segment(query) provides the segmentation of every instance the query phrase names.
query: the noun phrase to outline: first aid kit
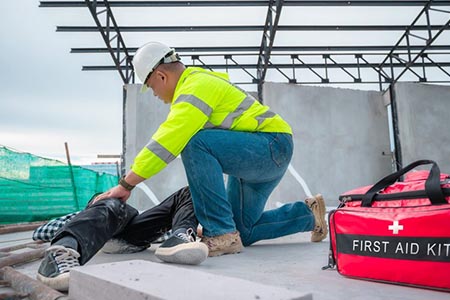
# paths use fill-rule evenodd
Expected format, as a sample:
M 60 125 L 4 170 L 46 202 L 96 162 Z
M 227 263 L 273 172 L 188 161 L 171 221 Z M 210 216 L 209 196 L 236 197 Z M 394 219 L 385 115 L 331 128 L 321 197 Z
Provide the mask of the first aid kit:
M 430 160 L 419 160 L 396 172 L 385 177 L 372 186 L 361 187 L 347 192 L 340 196 L 340 206 L 329 214 L 330 242 L 329 268 L 336 268 L 339 273 L 347 277 L 450 291 L 450 175 L 441 173 L 437 164 Z M 410 171 L 419 166 L 431 164 L 431 170 Z M 404 181 L 398 181 L 405 175 Z

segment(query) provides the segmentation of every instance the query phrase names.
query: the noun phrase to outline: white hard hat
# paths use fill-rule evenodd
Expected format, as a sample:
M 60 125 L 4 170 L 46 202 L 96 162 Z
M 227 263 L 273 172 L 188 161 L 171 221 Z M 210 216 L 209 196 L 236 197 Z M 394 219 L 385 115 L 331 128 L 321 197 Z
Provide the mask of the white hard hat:
M 140 47 L 136 52 L 133 59 L 132 63 L 134 67 L 134 71 L 143 84 L 141 92 L 146 92 L 148 89 L 145 83 L 149 76 L 160 64 L 165 63 L 169 63 L 173 62 L 180 61 L 180 57 L 175 51 L 175 49 L 171 48 L 166 45 L 159 42 L 149 42 Z

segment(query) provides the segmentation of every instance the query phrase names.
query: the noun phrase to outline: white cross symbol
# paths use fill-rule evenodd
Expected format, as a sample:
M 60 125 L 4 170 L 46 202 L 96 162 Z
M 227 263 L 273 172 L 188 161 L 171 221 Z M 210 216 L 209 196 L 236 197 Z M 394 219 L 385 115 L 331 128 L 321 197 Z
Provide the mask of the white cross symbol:
M 388 226 L 388 229 L 393 231 L 393 234 L 398 234 L 399 232 L 399 230 L 403 230 L 404 229 L 403 225 L 399 225 L 399 222 L 397 221 L 393 221 L 393 224 Z

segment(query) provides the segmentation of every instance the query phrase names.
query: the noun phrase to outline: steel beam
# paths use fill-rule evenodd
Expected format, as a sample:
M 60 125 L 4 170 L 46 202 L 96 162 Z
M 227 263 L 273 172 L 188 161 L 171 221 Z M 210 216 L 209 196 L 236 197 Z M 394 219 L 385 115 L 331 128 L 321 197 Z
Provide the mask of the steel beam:
M 107 10 L 97 11 L 98 7 L 96 0 L 85 0 L 85 4 L 88 8 L 97 26 L 95 31 L 99 31 L 113 60 L 114 63 L 124 83 L 129 83 L 133 76 L 131 61 L 131 58 L 128 53 L 127 48 L 122 37 L 119 26 L 118 26 L 114 17 L 108 1 L 103 1 Z M 106 26 L 102 25 L 98 15 L 106 13 L 105 19 Z M 114 39 L 116 42 L 115 50 L 111 43 Z M 124 49 L 124 56 L 122 59 L 120 49 Z M 112 32 L 116 36 L 111 36 Z
M 258 98 L 259 101 L 263 102 L 263 97 L 262 88 L 265 78 L 268 65 L 269 65 L 271 53 L 276 33 L 279 27 L 278 25 L 284 0 L 270 0 L 268 10 L 266 17 L 263 34 L 258 56 L 257 67 Z
M 111 7 L 228 7 L 232 6 L 241 7 L 249 7 L 260 6 L 267 7 L 270 1 L 260 1 L 257 0 L 253 1 L 114 1 L 109 3 Z M 284 6 L 331 6 L 336 7 L 378 6 L 418 6 L 422 7 L 426 4 L 427 0 L 417 1 L 413 1 L 399 0 L 395 1 L 383 0 L 374 1 L 368 0 L 357 0 L 349 1 L 341 0 L 323 1 L 319 0 L 315 1 L 309 1 L 301 0 L 297 1 L 293 0 L 285 0 Z M 84 7 L 85 3 L 82 1 L 40 1 L 40 7 L 61 7 L 65 8 L 74 7 Z M 449 5 L 448 1 L 443 0 L 441 1 L 435 1 L 436 5 L 445 6 Z M 105 6 L 105 1 L 98 1 L 98 6 Z
M 334 69 L 341 68 L 371 68 L 380 66 L 376 63 L 360 64 L 354 63 L 326 64 L 318 63 L 312 64 L 294 64 L 295 69 L 302 69 L 313 68 L 317 69 L 326 68 L 330 68 Z M 224 64 L 206 64 L 207 67 L 213 69 L 243 69 L 241 68 L 250 69 L 257 69 L 258 65 L 256 64 L 240 64 L 236 65 Z M 82 69 L 84 71 L 112 71 L 116 70 L 116 67 L 111 65 L 112 66 L 103 65 L 105 66 L 83 66 Z M 292 69 L 293 65 L 291 64 L 269 64 L 266 69 Z M 450 62 L 442 62 L 438 63 L 441 67 L 450 67 Z M 403 68 L 405 64 L 401 63 L 393 63 L 393 67 L 398 68 Z M 427 67 L 437 67 L 436 63 L 425 63 L 424 66 Z M 416 67 L 422 67 L 422 64 L 421 64 Z M 185 64 L 188 66 L 190 64 Z
M 206 32 L 229 31 L 264 31 L 266 26 L 254 25 L 233 25 L 231 26 L 118 26 L 117 30 L 121 32 Z M 404 31 L 408 29 L 410 25 L 284 25 L 276 27 L 278 31 Z M 107 27 L 85 26 L 57 26 L 56 32 L 96 32 L 100 29 L 107 30 Z M 424 26 L 418 25 L 413 29 L 419 31 L 440 30 L 440 26 Z M 279 0 L 271 0 L 274 1 L 281 1 Z
M 392 49 L 392 45 L 375 46 L 359 45 L 361 46 L 272 46 L 272 53 L 279 52 L 307 52 L 318 51 L 322 52 L 327 51 L 358 51 L 358 53 L 365 51 L 389 51 Z M 186 47 L 182 47 L 172 46 L 180 53 L 220 52 L 214 55 L 221 56 L 234 52 L 248 52 L 243 54 L 253 55 L 261 48 L 257 46 L 228 46 Z M 108 53 L 109 51 L 107 48 L 91 47 L 85 48 L 71 48 L 71 53 L 79 53 L 83 54 L 94 53 Z M 428 50 L 450 50 L 450 45 L 433 45 L 428 48 Z M 126 50 L 130 53 L 135 53 L 138 47 L 128 47 Z M 423 46 L 410 46 L 410 50 L 421 50 Z M 405 46 L 399 46 L 396 50 L 406 50 L 409 48 Z M 124 51 L 123 47 L 120 51 Z
M 427 2 L 427 3 L 411 24 L 405 31 L 398 41 L 378 67 L 381 72 L 386 65 L 391 69 L 392 84 L 395 84 L 408 70 L 413 72 L 422 81 L 427 79 L 421 77 L 411 70 L 411 67 L 415 66 L 415 62 L 421 57 L 425 56 L 425 51 L 429 49 L 442 32 L 449 29 L 450 25 L 450 11 L 438 10 L 439 12 L 447 14 L 447 21 L 442 25 L 431 25 L 431 21 L 429 15 L 430 10 L 434 10 L 431 6 L 435 4 L 432 0 Z M 403 45 L 408 52 L 408 56 L 406 60 L 399 58 L 395 53 L 402 43 L 407 45 Z M 414 57 L 411 49 L 412 45 L 411 37 L 418 39 L 424 44 L 415 46 L 420 48 L 419 52 Z M 402 63 L 404 68 L 398 75 L 395 75 L 393 64 L 394 60 L 396 60 Z M 413 34 L 412 31 L 417 31 L 419 27 L 421 28 L 425 27 L 428 28 L 427 33 L 427 37 L 423 37 Z M 424 17 L 426 25 L 415 25 Z M 417 65 L 422 67 L 423 62 Z M 382 85 L 380 81 L 380 89 Z M 438 28 L 433 30 L 432 28 Z
M 431 25 L 429 21 L 424 25 L 414 25 L 413 31 L 421 31 L 417 34 L 412 33 L 411 25 L 332 25 L 304 26 L 296 25 L 278 26 L 279 14 L 274 8 L 274 3 L 280 3 L 279 12 L 282 6 L 340 6 L 344 7 L 355 6 L 421 6 L 430 7 L 431 2 L 436 6 L 445 6 L 450 7 L 450 1 L 390 1 L 386 0 L 378 1 L 363 0 L 359 1 L 294 1 L 290 0 L 250 1 L 108 1 L 86 0 L 84 1 L 40 1 L 40 7 L 83 7 L 87 4 L 93 16 L 97 26 L 58 26 L 56 31 L 73 32 L 95 32 L 100 31 L 107 47 L 103 48 L 73 48 L 71 53 L 110 53 L 116 66 L 112 68 L 118 70 L 125 84 L 133 78 L 130 53 L 135 52 L 137 48 L 127 48 L 123 42 L 121 32 L 187 32 L 210 31 L 263 31 L 263 37 L 260 47 L 250 46 L 222 47 L 175 47 L 179 53 L 205 53 L 201 56 L 224 56 L 231 57 L 230 52 L 246 52 L 234 55 L 254 55 L 258 53 L 258 64 L 240 64 L 232 59 L 235 65 L 223 64 L 212 65 L 204 63 L 198 55 L 198 60 L 207 67 L 221 69 L 242 69 L 252 78 L 252 82 L 259 82 L 258 89 L 260 93 L 267 69 L 274 69 L 287 78 L 289 82 L 296 83 L 295 70 L 307 68 L 317 74 L 314 69 L 325 69 L 325 74 L 329 68 L 340 68 L 356 82 L 360 80 L 360 68 L 371 68 L 379 74 L 381 80 L 388 82 L 394 82 L 396 78 L 394 69 L 404 68 L 397 80 L 408 70 L 412 71 L 420 80 L 425 79 L 425 67 L 437 67 L 447 75 L 450 74 L 444 69 L 449 63 L 440 63 L 429 59 L 427 55 L 436 54 L 430 51 L 450 50 L 450 45 L 431 45 L 443 31 L 449 29 L 449 22 L 444 26 Z M 262 6 L 269 7 L 265 25 L 200 26 L 117 26 L 111 11 L 111 6 L 118 7 L 167 7 Z M 406 32 L 407 45 L 398 44 L 394 47 L 378 45 L 368 46 L 284 46 L 278 47 L 273 45 L 275 34 L 278 30 L 287 31 L 401 31 Z M 325 64 L 307 64 L 297 59 L 301 64 L 296 63 L 288 64 L 273 64 L 270 60 L 270 55 L 326 55 Z M 357 56 L 357 64 L 348 63 L 342 64 L 332 59 L 330 55 L 339 55 L 339 53 L 305 53 L 291 54 L 296 51 L 311 52 L 352 51 L 359 52 L 349 54 Z M 384 72 L 382 65 L 368 62 L 362 55 L 386 55 L 382 51 L 392 50 L 386 58 L 390 61 L 391 75 Z M 411 44 L 410 39 L 417 38 L 421 39 L 424 32 L 427 36 L 425 42 L 432 41 L 424 46 Z M 111 66 L 85 66 L 82 70 L 110 70 Z M 106 25 L 102 25 L 97 18 L 102 13 L 107 13 Z M 417 66 L 423 68 L 423 78 L 410 68 Z M 293 78 L 289 78 L 282 70 L 290 67 L 293 71 Z M 257 69 L 257 79 L 246 69 Z M 408 58 L 400 57 L 400 51 L 407 51 Z M 116 38 L 118 47 L 113 48 L 110 43 Z M 323 82 L 329 81 L 327 73 L 324 77 L 319 76 Z M 358 75 L 351 73 L 348 68 L 357 70 Z M 379 53 L 365 53 L 364 51 L 381 51 Z M 443 9 L 433 9 L 446 13 L 450 13 Z M 117 33 L 114 37 L 110 38 L 110 32 Z M 423 62 L 415 63 L 421 57 Z M 97 13 L 98 7 L 102 7 L 101 11 Z M 430 61 L 425 63 L 425 57 Z

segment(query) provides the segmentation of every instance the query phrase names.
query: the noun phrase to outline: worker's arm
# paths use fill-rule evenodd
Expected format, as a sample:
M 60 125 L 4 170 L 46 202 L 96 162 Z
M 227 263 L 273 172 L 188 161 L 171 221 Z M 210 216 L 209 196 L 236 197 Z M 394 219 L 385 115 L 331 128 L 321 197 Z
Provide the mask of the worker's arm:
M 115 198 L 119 199 L 123 201 L 127 201 L 130 196 L 132 188 L 141 182 L 145 180 L 145 179 L 137 175 L 133 171 L 129 171 L 125 177 L 121 179 L 121 183 L 107 191 L 97 196 L 93 202 L 93 204 L 101 200 L 109 198 Z

